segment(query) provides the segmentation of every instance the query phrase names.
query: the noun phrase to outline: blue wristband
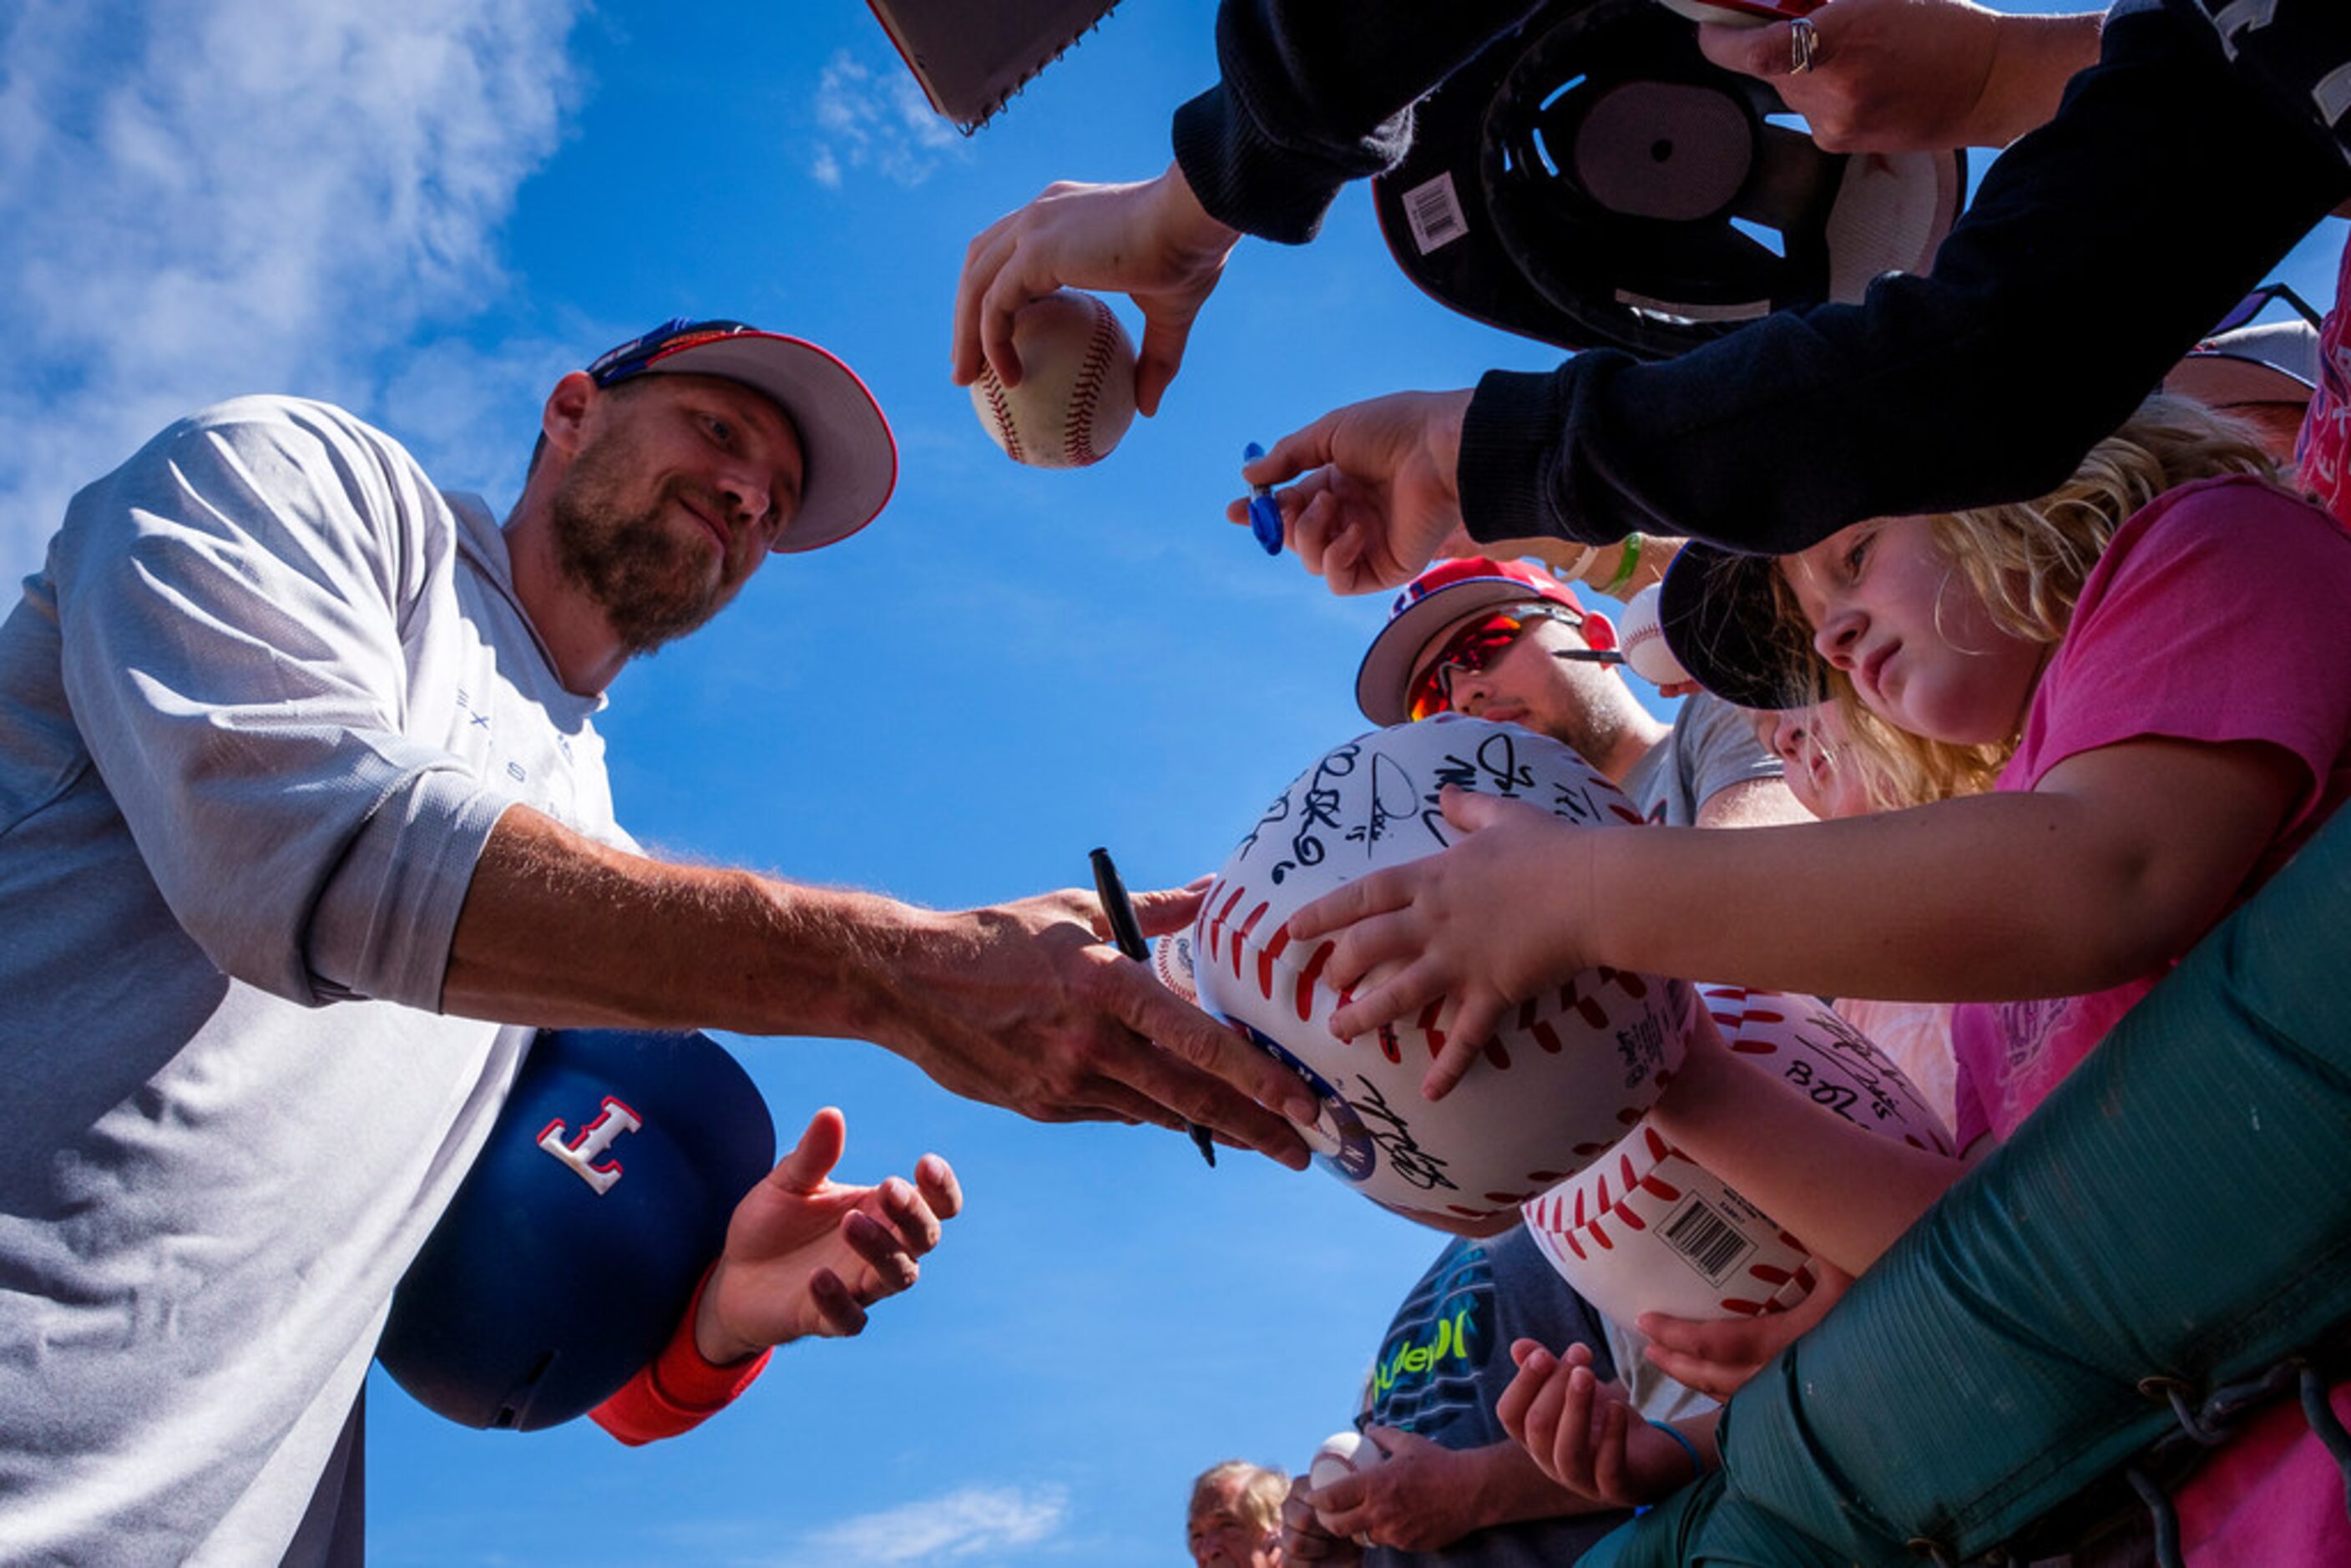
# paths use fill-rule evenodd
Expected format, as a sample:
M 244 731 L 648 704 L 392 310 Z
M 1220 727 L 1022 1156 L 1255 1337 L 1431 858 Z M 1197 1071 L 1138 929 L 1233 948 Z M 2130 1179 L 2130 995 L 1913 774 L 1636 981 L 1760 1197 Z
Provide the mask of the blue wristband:
M 1693 1479 L 1701 1479 L 1706 1472 L 1706 1466 L 1693 1442 L 1673 1426 L 1651 1419 L 1646 1421 L 1648 1425 L 1674 1439 L 1687 1454 L 1693 1466 Z

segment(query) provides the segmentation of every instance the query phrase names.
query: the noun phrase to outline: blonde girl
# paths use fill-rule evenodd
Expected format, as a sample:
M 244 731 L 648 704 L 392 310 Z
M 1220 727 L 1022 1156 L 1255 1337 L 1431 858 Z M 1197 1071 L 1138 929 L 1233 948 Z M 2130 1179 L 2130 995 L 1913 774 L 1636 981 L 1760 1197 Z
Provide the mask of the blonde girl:
M 1681 661 L 1709 685 L 1738 684 L 1707 656 L 1719 644 L 1779 651 L 1773 690 L 1810 697 L 1833 670 L 1885 727 L 1946 745 L 2014 748 L 1991 792 L 1853 820 L 1721 833 L 1574 831 L 1519 802 L 1448 795 L 1447 816 L 1464 835 L 1445 853 L 1357 882 L 1293 916 L 1293 939 L 1334 941 L 1324 976 L 1343 988 L 1385 968 L 1332 1022 L 1347 1037 L 1447 998 L 1449 1043 L 1424 1090 L 1449 1090 L 1506 1005 L 1597 963 L 1809 993 L 1957 1003 L 1958 1131 L 1966 1158 L 2003 1136 L 2218 918 L 2266 878 L 2351 789 L 2351 536 L 2270 482 L 2267 460 L 2239 428 L 2189 403 L 2156 398 L 2041 502 L 1951 516 L 1871 519 L 1753 570 L 1721 571 L 1712 552 L 1688 552 L 1674 570 L 1706 571 L 1717 618 L 1739 637 L 1677 639 Z M 1702 1031 L 1656 1113 L 1661 1129 L 1848 1272 L 1866 1268 L 1959 1174 L 1961 1166 L 1839 1124 Z M 2306 1433 L 2281 1444 L 2256 1432 L 2231 1445 L 2180 1499 L 2186 1537 L 2216 1561 L 2351 1560 L 2351 1531 L 2333 1462 Z

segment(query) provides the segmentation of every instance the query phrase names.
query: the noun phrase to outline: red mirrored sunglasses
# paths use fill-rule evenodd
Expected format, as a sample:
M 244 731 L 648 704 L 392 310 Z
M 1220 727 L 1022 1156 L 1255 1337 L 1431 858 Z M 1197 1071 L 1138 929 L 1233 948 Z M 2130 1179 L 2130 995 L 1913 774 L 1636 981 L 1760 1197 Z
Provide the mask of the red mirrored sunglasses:
M 1407 720 L 1416 722 L 1450 710 L 1450 686 L 1456 672 L 1469 676 L 1485 673 L 1529 630 L 1549 619 L 1581 629 L 1584 619 L 1570 607 L 1552 602 L 1534 601 L 1505 606 L 1462 627 L 1414 680 L 1406 694 Z M 1601 663 L 1622 663 L 1622 655 L 1614 650 L 1583 648 L 1553 651 L 1553 657 Z

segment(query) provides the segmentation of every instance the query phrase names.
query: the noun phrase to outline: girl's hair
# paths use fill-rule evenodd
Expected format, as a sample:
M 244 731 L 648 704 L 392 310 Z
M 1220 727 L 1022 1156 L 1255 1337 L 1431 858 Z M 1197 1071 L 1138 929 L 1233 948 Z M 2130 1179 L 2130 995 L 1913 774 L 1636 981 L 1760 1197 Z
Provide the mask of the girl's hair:
M 2281 472 L 2251 427 L 2180 396 L 2151 395 L 2116 432 L 2096 444 L 2063 486 L 2039 499 L 1936 515 L 1928 519 L 1934 542 L 1980 599 L 1995 625 L 2025 641 L 2053 644 L 2064 636 L 2085 579 L 2121 523 L 2167 491 L 2192 481 L 2229 475 L 2248 475 L 2276 483 Z M 1844 716 L 1873 795 L 1891 805 L 1906 805 L 1988 789 L 2013 748 L 2014 738 L 1984 746 L 1955 746 L 1903 732 L 1867 710 L 1841 673 L 1826 671 L 1826 698 Z M 1825 669 L 1813 646 L 1813 633 L 1782 573 L 1774 575 L 1775 636 L 1798 668 Z
M 1874 810 L 1888 810 L 1990 790 L 2012 747 L 2003 744 L 1964 745 L 1920 737 L 1895 727 L 1866 708 L 1843 672 L 1828 673 L 1823 705 L 1836 708 L 1849 741 L 1829 758 L 1834 767 L 1848 769 L 1859 780 Z

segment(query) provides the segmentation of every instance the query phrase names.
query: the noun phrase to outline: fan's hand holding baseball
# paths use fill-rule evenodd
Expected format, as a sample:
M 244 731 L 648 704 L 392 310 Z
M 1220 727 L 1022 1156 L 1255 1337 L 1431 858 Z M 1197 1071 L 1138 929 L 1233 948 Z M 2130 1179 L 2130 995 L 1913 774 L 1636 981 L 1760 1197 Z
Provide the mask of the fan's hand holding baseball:
M 1119 1120 L 1177 1128 L 1195 1122 L 1294 1168 L 1305 1167 L 1308 1152 L 1281 1109 L 1311 1124 L 1314 1101 L 1297 1077 L 1156 981 L 1151 968 L 1108 947 L 1109 925 L 1093 893 L 1070 890 L 962 913 L 911 913 L 886 988 L 873 1001 L 887 1013 L 872 1033 L 952 1092 L 1043 1121 Z M 1133 904 L 1145 938 L 1186 927 L 1198 912 L 1204 886 L 1135 894 Z
M 1366 1434 L 1387 1456 L 1379 1464 L 1325 1486 L 1312 1494 L 1316 1511 L 1330 1531 L 1367 1539 L 1374 1544 L 1410 1552 L 1431 1552 L 1445 1548 L 1487 1521 L 1476 1515 L 1471 1507 L 1476 1490 L 1468 1472 L 1470 1457 L 1445 1448 L 1426 1437 L 1394 1428 L 1374 1426 Z
M 871 1305 L 913 1286 L 919 1275 L 919 1260 L 938 1245 L 944 1222 L 961 1211 L 962 1192 L 947 1162 L 934 1154 L 918 1160 L 913 1183 L 893 1176 L 875 1186 L 849 1186 L 830 1179 L 845 1145 L 845 1119 L 831 1107 L 817 1112 L 797 1146 L 736 1207 L 723 1252 L 702 1293 L 695 1328 L 697 1348 L 706 1361 L 724 1365 L 798 1338 L 851 1336 L 862 1332 Z
M 1681 1442 L 1652 1427 L 1636 1413 L 1622 1383 L 1601 1383 L 1593 1373 L 1590 1347 L 1573 1343 L 1557 1357 L 1534 1341 L 1520 1339 L 1510 1348 L 1519 1371 L 1497 1405 L 1497 1417 L 1550 1479 L 1577 1493 L 1614 1506 L 1635 1506 L 1656 1501 L 1696 1479 L 1689 1451 Z
M 1207 214 L 1175 165 L 1155 180 L 1126 184 L 1054 183 L 1029 203 L 990 225 L 970 243 L 958 282 L 953 329 L 952 376 L 958 386 L 977 381 L 984 359 L 1007 386 L 1019 386 L 1022 371 L 1013 346 L 1014 318 L 1022 306 L 1061 287 L 1127 293 L 1145 319 L 1135 378 L 1135 406 L 1145 415 L 1154 414 L 1181 363 L 1191 325 L 1217 284 L 1239 234 Z
M 1821 1277 L 1809 1295 L 1793 1308 L 1756 1317 L 1698 1322 L 1646 1312 L 1638 1318 L 1637 1328 L 1649 1341 L 1646 1359 L 1677 1381 L 1719 1399 L 1726 1399 L 1821 1320 L 1851 1284 L 1852 1277 L 1815 1256 L 1814 1266 Z
M 1332 1032 L 1347 1040 L 1416 1012 L 1440 998 L 1447 1000 L 1446 1042 L 1422 1082 L 1426 1097 L 1438 1100 L 1457 1084 L 1506 1012 L 1542 987 L 1587 967 L 1574 922 L 1562 916 L 1587 900 L 1586 841 L 1592 831 L 1569 827 L 1531 803 L 1447 787 L 1440 797 L 1445 819 L 1461 836 L 1441 852 L 1366 875 L 1300 909 L 1289 921 L 1293 941 L 1336 940 L 1322 973 L 1327 985 L 1356 994 L 1331 1018 Z
M 1323 576 L 1335 593 L 1356 594 L 1397 587 L 1425 568 L 1462 523 L 1456 479 L 1462 424 L 1472 393 L 1463 392 L 1395 393 L 1340 408 L 1284 438 L 1241 471 L 1249 484 L 1280 485 L 1304 475 L 1279 494 L 1288 542 L 1309 570 Z M 1246 497 L 1227 507 L 1230 521 L 1248 523 Z
M 1322 1522 L 1309 1499 L 1315 1494 L 1306 1476 L 1292 1477 L 1281 1511 L 1281 1551 L 1284 1563 L 1311 1563 L 1352 1568 L 1362 1561 L 1363 1546 L 1351 1537 L 1335 1534 Z

